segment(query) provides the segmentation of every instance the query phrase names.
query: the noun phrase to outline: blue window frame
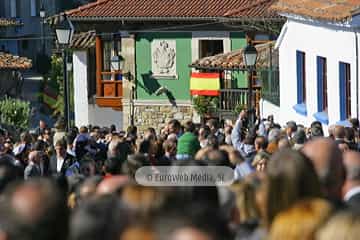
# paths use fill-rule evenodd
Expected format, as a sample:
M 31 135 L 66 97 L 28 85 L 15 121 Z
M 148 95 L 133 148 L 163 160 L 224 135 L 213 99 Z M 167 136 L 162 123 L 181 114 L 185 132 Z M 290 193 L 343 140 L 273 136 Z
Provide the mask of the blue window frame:
M 303 115 L 307 115 L 306 104 L 306 81 L 305 74 L 306 76 L 305 59 L 305 53 L 301 51 L 296 51 L 296 61 L 297 81 L 297 104 L 293 107 L 296 112 Z
M 297 68 L 297 102 L 298 104 L 305 103 L 306 101 L 306 82 L 305 75 L 306 71 L 305 66 L 305 53 L 300 51 L 298 51 L 296 52 L 297 62 L 296 60 Z
M 339 62 L 339 80 L 340 100 L 340 120 L 343 121 L 351 117 L 351 87 L 350 68 L 350 64 L 342 62 Z
M 317 79 L 318 99 L 318 112 L 326 112 L 327 110 L 328 105 L 327 92 L 327 63 L 326 58 L 318 56 L 317 59 Z

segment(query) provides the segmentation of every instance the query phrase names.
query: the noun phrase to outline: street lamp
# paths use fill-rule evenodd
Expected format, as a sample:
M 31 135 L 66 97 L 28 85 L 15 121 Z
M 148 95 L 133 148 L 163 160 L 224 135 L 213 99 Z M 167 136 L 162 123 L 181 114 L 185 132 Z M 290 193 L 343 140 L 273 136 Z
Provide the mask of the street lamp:
M 248 71 L 249 74 L 248 79 L 248 99 L 247 106 L 248 104 L 249 122 L 249 127 L 253 127 L 254 121 L 255 123 L 254 112 L 253 96 L 252 75 L 254 70 L 256 66 L 257 52 L 256 48 L 250 43 L 245 48 L 243 52 L 243 58 L 245 66 L 245 67 Z
M 41 20 L 41 25 L 42 41 L 42 53 L 45 54 L 45 44 L 44 29 L 44 21 L 46 14 L 45 9 L 43 4 L 42 3 L 39 13 Z
M 70 128 L 70 116 L 69 111 L 70 111 L 68 95 L 69 95 L 69 89 L 67 75 L 67 54 L 66 49 L 69 45 L 71 42 L 74 31 L 74 30 L 73 26 L 69 20 L 65 17 L 65 18 L 60 24 L 56 26 L 56 30 L 55 28 L 58 44 L 62 47 L 63 67 L 64 91 L 64 115 L 66 122 L 66 129 L 69 130 Z

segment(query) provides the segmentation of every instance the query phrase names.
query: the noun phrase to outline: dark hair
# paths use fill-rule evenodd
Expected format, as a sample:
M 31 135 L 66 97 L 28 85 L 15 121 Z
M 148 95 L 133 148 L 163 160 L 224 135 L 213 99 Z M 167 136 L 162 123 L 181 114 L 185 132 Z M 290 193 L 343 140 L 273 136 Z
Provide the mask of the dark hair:
M 263 136 L 259 136 L 255 138 L 255 145 L 259 146 L 259 148 L 265 150 L 267 148 L 268 144 L 268 143 L 267 139 Z
M 68 231 L 68 220 L 69 212 L 64 198 L 54 182 L 49 179 L 32 179 L 25 182 L 20 182 L 9 185 L 5 191 L 3 196 L 3 200 L 0 204 L 0 211 L 2 216 L 6 216 L 6 225 L 10 227 L 5 230 L 10 239 L 33 240 L 49 240 L 47 239 L 60 240 L 67 239 Z M 28 205 L 28 209 L 19 210 L 17 205 L 13 204 L 15 198 L 20 198 L 25 197 L 28 192 L 36 192 L 27 200 L 38 206 L 35 208 L 30 208 L 31 204 Z M 26 193 L 22 193 L 18 196 L 17 192 L 22 190 L 20 189 L 29 189 Z
M 96 240 L 100 239 L 107 240 L 114 240 L 119 239 L 121 234 L 127 227 L 130 221 L 130 213 L 117 197 L 112 195 L 108 195 L 92 199 L 83 203 L 74 213 L 71 220 L 70 240 Z
M 195 126 L 191 120 L 187 120 L 184 125 L 184 128 L 186 132 L 194 132 L 195 128 Z
M 120 174 L 121 172 L 122 161 L 117 158 L 113 157 L 113 158 L 106 159 L 104 165 L 104 169 L 106 173 L 109 173 L 114 175 L 116 174 Z

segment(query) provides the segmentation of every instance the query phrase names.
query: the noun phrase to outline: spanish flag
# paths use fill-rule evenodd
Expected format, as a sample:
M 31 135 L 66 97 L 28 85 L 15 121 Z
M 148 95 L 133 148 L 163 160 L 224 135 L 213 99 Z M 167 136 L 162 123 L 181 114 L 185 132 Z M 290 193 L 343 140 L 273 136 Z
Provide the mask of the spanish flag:
M 218 96 L 220 93 L 220 74 L 218 73 L 201 73 L 193 72 L 192 74 L 191 72 L 190 87 L 190 94 L 192 95 L 213 96 Z

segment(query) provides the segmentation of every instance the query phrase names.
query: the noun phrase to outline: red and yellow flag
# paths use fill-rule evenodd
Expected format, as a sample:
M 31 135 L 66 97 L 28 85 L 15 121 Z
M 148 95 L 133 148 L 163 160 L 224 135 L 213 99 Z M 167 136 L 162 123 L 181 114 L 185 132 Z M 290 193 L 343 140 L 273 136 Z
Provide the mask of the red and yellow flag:
M 218 73 L 199 73 L 193 72 L 192 74 L 191 72 L 190 87 L 190 94 L 192 95 L 213 96 L 218 96 L 220 92 L 220 74 Z

